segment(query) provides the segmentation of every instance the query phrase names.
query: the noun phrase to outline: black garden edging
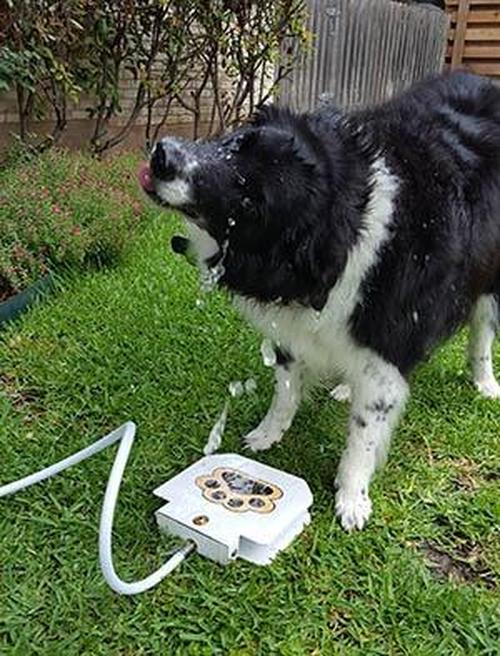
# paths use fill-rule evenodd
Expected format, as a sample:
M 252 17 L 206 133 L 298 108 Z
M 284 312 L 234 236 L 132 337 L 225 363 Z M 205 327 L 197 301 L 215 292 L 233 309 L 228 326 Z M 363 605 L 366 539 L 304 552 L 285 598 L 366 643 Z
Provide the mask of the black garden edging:
M 4 328 L 7 323 L 19 317 L 24 312 L 44 293 L 52 289 L 54 282 L 54 275 L 48 274 L 39 280 L 27 289 L 0 303 L 0 329 Z

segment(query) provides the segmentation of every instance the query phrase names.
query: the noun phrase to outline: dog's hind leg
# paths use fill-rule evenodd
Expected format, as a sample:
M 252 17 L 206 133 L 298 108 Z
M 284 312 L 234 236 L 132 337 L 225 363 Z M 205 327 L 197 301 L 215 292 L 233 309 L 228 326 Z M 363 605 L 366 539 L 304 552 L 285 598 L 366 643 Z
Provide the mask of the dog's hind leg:
M 472 377 L 475 386 L 484 397 L 491 398 L 500 398 L 500 386 L 495 377 L 493 369 L 492 348 L 496 332 L 499 328 L 499 297 L 492 294 L 480 296 L 472 312 L 469 345 L 469 360 L 472 371 Z
M 269 411 L 257 428 L 250 432 L 244 439 L 248 447 L 253 451 L 266 450 L 274 443 L 280 441 L 283 435 L 290 426 L 300 404 L 302 393 L 302 366 L 294 360 L 280 361 L 280 357 L 275 368 L 275 393 Z
M 345 530 L 361 529 L 371 514 L 371 503 L 368 493 L 369 483 L 376 469 L 385 462 L 391 435 L 404 407 L 408 391 L 408 385 L 396 367 L 377 357 L 369 359 L 354 378 L 352 389 L 352 401 L 347 443 L 342 455 L 335 483 L 337 488 L 336 499 L 336 513 Z

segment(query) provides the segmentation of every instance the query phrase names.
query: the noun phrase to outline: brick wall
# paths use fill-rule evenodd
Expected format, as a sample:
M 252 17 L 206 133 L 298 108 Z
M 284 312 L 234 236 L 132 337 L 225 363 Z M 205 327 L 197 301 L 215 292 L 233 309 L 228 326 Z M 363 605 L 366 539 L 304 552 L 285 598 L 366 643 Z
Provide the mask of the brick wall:
M 72 148 L 77 148 L 88 142 L 92 133 L 93 123 L 88 117 L 86 109 L 90 104 L 88 98 L 82 97 L 77 105 L 70 106 L 67 113 L 68 125 L 60 142 Z M 4 149 L 12 139 L 12 134 L 18 132 L 19 125 L 18 120 L 15 92 L 0 93 L 0 151 Z M 169 118 L 161 132 L 183 136 L 192 136 L 193 115 L 178 103 L 174 103 L 170 109 Z M 134 104 L 136 84 L 130 76 L 124 76 L 120 84 L 123 113 L 114 119 L 111 124 L 112 128 L 117 129 L 125 122 Z M 141 147 L 144 143 L 144 127 L 146 123 L 146 113 L 144 110 L 139 116 L 134 127 L 126 140 L 119 148 L 128 148 Z M 202 95 L 202 110 L 201 133 L 206 130 L 210 116 L 211 102 L 211 93 L 208 88 Z M 52 124 L 49 119 L 31 124 L 29 129 L 39 135 L 49 133 Z M 157 123 L 162 115 L 162 105 L 160 102 L 153 112 Z

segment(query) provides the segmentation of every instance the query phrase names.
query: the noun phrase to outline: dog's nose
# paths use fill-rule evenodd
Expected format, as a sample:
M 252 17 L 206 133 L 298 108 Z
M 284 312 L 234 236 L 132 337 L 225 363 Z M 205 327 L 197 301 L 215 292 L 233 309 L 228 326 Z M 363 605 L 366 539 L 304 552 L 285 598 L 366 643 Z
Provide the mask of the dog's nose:
M 164 181 L 171 181 L 178 175 L 182 168 L 184 160 L 182 151 L 177 141 L 173 139 L 166 138 L 158 142 L 155 147 L 151 160 L 151 169 L 155 178 Z

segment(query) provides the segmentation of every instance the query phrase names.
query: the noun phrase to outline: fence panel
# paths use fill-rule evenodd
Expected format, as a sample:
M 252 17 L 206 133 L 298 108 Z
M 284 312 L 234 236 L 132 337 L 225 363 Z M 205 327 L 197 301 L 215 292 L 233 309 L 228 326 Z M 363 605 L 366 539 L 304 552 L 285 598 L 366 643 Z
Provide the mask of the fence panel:
M 441 72 L 444 62 L 449 20 L 444 12 L 430 5 L 405 5 L 387 0 L 307 0 L 309 15 L 309 29 L 314 35 L 313 48 L 302 55 L 293 71 L 282 83 L 279 98 L 280 103 L 301 111 L 311 110 L 323 102 L 333 102 L 341 108 L 361 107 L 382 101 L 430 73 Z

